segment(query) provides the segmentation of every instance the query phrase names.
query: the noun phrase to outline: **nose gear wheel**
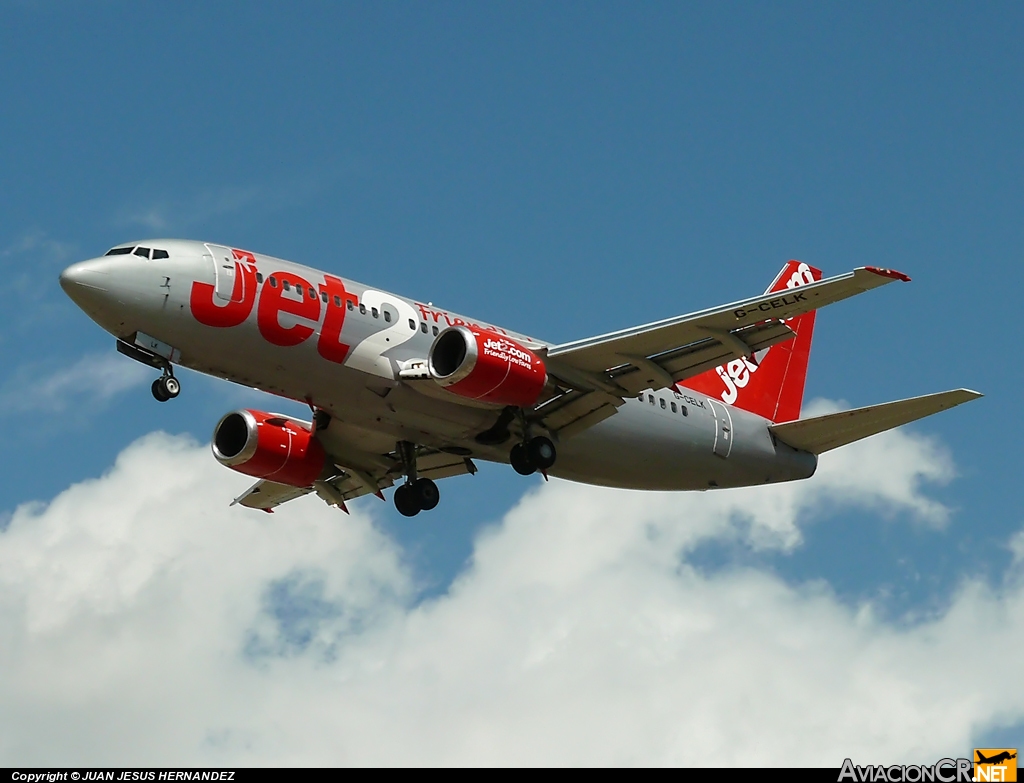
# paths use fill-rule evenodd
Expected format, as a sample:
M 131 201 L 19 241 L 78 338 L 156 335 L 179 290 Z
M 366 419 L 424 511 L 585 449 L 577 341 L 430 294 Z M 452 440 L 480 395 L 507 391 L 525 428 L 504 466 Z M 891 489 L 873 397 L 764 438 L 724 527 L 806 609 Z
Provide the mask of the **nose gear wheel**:
M 155 399 L 161 402 L 165 402 L 178 396 L 181 389 L 180 383 L 171 373 L 166 373 L 154 381 L 151 388 L 152 393 Z

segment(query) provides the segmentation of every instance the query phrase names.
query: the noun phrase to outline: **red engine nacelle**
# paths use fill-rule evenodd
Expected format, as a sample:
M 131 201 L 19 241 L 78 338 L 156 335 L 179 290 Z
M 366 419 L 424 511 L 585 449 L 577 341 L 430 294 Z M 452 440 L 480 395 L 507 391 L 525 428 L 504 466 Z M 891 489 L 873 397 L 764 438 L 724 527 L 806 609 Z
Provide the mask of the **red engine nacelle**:
M 509 338 L 494 332 L 477 330 L 462 325 L 445 329 L 435 340 L 428 355 L 428 369 L 433 379 L 447 390 L 466 398 L 503 405 L 530 407 L 537 402 L 547 381 L 547 374 L 543 360 L 532 351 Z
M 247 475 L 297 487 L 309 487 L 320 476 L 326 463 L 326 454 L 321 444 L 303 424 L 287 417 L 254 410 L 238 410 L 225 415 L 218 423 L 213 433 L 212 448 L 215 457 L 222 464 Z

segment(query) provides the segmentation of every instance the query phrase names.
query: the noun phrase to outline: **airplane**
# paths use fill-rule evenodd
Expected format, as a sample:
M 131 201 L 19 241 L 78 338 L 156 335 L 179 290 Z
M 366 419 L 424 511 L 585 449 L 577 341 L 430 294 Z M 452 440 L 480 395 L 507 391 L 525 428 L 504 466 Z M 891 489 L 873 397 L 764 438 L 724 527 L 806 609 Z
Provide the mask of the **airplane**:
M 981 764 L 991 764 L 996 765 L 1008 760 L 1016 759 L 1017 754 L 1005 750 L 997 754 L 990 758 L 986 758 L 978 749 L 975 752 L 977 756 L 976 763 Z
M 161 371 L 150 391 L 162 403 L 179 396 L 181 386 L 174 367 L 183 367 L 309 405 L 310 419 L 250 409 L 230 411 L 215 425 L 211 447 L 217 462 L 258 480 L 232 503 L 269 512 L 283 503 L 311 493 L 347 512 L 347 501 L 393 487 L 396 510 L 408 517 L 437 507 L 440 498 L 436 480 L 477 472 L 475 459 L 508 464 L 520 475 L 543 474 L 595 485 L 646 490 L 704 490 L 776 483 L 812 477 L 821 453 L 983 396 L 961 389 L 809 418 L 800 417 L 816 309 L 908 277 L 899 272 L 867 266 L 827 279 L 809 264 L 790 260 L 764 294 L 717 307 L 557 345 L 306 266 L 228 246 L 190 240 L 156 239 L 118 244 L 102 256 L 71 265 L 60 274 L 60 286 L 87 315 L 116 338 L 117 351 Z

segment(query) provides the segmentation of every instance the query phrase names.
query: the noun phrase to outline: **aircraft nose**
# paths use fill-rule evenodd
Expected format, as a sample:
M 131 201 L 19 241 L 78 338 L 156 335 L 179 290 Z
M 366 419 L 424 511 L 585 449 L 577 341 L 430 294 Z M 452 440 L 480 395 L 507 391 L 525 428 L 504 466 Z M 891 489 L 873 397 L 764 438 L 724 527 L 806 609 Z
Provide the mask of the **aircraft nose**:
M 73 300 L 81 288 L 103 291 L 107 290 L 107 274 L 98 269 L 96 262 L 86 261 L 73 264 L 65 269 L 60 275 L 60 286 Z
M 62 288 L 69 297 L 81 308 L 91 315 L 95 315 L 96 311 L 110 305 L 112 281 L 109 272 L 100 258 L 73 264 L 65 269 L 60 275 L 59 281 Z

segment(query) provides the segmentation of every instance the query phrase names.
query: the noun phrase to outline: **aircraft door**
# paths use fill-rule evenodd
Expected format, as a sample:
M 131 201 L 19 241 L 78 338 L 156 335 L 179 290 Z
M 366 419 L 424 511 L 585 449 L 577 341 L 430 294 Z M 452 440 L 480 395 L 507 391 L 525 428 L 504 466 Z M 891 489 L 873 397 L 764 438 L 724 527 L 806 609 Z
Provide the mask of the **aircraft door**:
M 216 297 L 222 301 L 227 302 L 232 301 L 233 294 L 235 289 L 236 265 L 231 248 L 206 243 L 209 254 L 204 255 L 204 259 L 209 259 L 209 263 L 213 264 L 215 276 L 215 289 Z
M 731 452 L 733 441 L 733 426 L 729 406 L 709 398 L 709 403 L 715 418 L 716 428 L 713 452 L 717 457 L 728 458 Z

